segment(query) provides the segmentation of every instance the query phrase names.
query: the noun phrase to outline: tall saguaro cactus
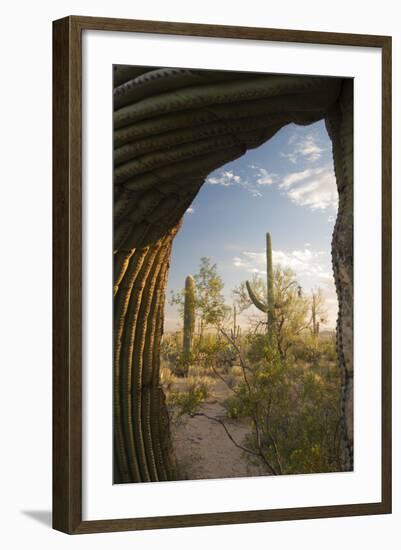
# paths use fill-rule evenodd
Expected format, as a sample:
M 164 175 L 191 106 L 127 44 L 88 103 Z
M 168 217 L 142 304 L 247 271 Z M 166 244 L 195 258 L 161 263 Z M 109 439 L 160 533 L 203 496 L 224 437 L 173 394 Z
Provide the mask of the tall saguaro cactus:
M 187 275 L 185 282 L 185 289 L 184 312 L 183 348 L 184 360 L 186 364 L 185 370 L 187 370 L 188 363 L 192 349 L 195 326 L 195 284 L 194 279 L 191 275 Z
M 246 285 L 250 299 L 259 310 L 267 314 L 267 327 L 269 340 L 271 343 L 273 336 L 274 310 L 274 278 L 273 271 L 272 248 L 272 240 L 270 232 L 266 233 L 266 257 L 267 289 L 267 301 L 265 302 L 258 298 L 249 281 L 246 281 Z

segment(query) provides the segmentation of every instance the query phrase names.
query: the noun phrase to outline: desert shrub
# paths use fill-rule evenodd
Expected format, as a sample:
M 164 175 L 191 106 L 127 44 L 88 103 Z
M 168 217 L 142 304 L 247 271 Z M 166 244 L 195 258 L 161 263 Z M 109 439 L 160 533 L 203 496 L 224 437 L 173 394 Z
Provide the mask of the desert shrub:
M 170 390 L 175 382 L 175 378 L 170 369 L 168 366 L 163 366 L 160 370 L 160 383 L 164 391 L 166 392 L 170 391 Z
M 191 375 L 184 379 L 182 386 L 178 389 L 175 389 L 167 394 L 167 403 L 170 408 L 174 409 L 175 414 L 178 416 L 195 414 L 208 396 L 213 385 L 213 380 L 209 377 L 205 375 Z
M 337 360 L 336 345 L 334 336 L 329 338 L 323 339 L 322 338 L 319 344 L 319 350 L 321 354 L 322 357 L 327 361 L 336 362 Z
M 312 334 L 304 333 L 304 334 L 294 339 L 291 351 L 292 356 L 295 360 L 309 363 L 315 365 L 324 362 L 336 362 L 337 360 L 335 338 L 331 336 L 320 336 L 316 338 Z
M 188 379 L 191 378 L 200 378 L 209 374 L 209 370 L 205 367 L 201 365 L 191 365 L 188 370 Z
M 215 332 L 204 333 L 201 339 L 195 339 L 191 352 L 184 354 L 181 343 L 183 338 L 178 333 L 170 334 L 163 338 L 161 350 L 161 358 L 163 363 L 167 364 L 175 376 L 181 377 L 189 375 L 190 370 L 194 368 L 209 369 L 211 367 L 220 368 L 226 371 L 231 367 L 237 356 L 236 353 L 226 340 L 222 338 Z
M 187 392 L 198 392 L 202 399 L 206 399 L 209 395 L 211 389 L 213 385 L 213 380 L 209 377 L 205 375 L 193 375 L 187 377 L 185 386 Z
M 174 365 L 178 358 L 182 353 L 182 336 L 180 332 L 176 332 L 174 333 L 170 333 L 163 335 L 160 351 L 160 356 L 162 361 L 170 365 Z
M 266 358 L 266 357 L 269 352 L 269 347 L 268 340 L 265 334 L 256 334 L 252 335 L 248 335 L 247 340 L 248 345 L 247 348 L 247 359 L 251 364 L 255 364 Z
M 305 334 L 300 337 L 294 339 L 291 351 L 294 359 L 298 361 L 314 364 L 317 360 L 320 354 L 319 345 L 315 337 L 309 334 Z
M 225 380 L 227 384 L 231 389 L 235 390 L 236 388 L 242 380 L 243 378 L 243 371 L 241 367 L 237 365 L 231 367 L 229 371 L 225 375 Z
M 242 377 L 236 387 L 233 395 L 224 402 L 228 417 L 233 419 L 246 418 L 251 420 L 254 428 L 245 443 L 249 449 L 255 453 L 270 472 L 287 474 L 337 471 L 340 467 L 339 456 L 338 426 L 340 419 L 340 379 L 338 370 L 328 369 L 326 360 L 319 356 L 313 365 L 289 358 L 284 362 L 278 352 L 266 345 L 266 337 L 258 335 L 250 342 L 247 358 L 246 378 Z
M 162 364 L 167 365 L 174 376 L 181 377 L 186 376 L 189 367 L 196 359 L 195 352 L 193 351 L 189 354 L 184 352 L 182 346 L 182 332 L 176 332 L 174 333 L 169 333 L 163 336 L 160 354 Z
M 227 369 L 232 363 L 234 354 L 231 347 L 228 342 L 215 333 L 205 333 L 200 341 L 196 342 L 194 346 L 195 363 L 206 369 L 215 368 Z

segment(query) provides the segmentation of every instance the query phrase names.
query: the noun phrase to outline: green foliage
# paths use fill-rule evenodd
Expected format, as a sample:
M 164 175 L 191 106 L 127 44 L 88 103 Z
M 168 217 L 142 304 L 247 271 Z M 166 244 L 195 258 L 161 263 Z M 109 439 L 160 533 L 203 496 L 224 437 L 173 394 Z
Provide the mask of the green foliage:
M 326 337 L 320 337 L 319 342 L 319 353 L 323 360 L 334 363 L 337 361 L 336 345 L 335 340 L 335 333 L 331 333 Z
M 175 376 L 184 376 L 188 370 L 188 364 L 190 364 L 193 359 L 192 351 L 190 354 L 184 354 L 182 345 L 183 341 L 182 332 L 176 332 L 163 335 L 160 354 L 162 366 L 161 369 L 161 375 L 164 367 L 166 367 Z
M 299 336 L 307 331 L 312 322 L 311 313 L 311 301 L 309 297 L 302 294 L 301 288 L 292 270 L 279 265 L 274 268 L 274 312 L 272 328 L 272 335 L 269 335 L 269 344 L 277 349 L 282 360 L 285 360 L 289 352 Z M 246 283 L 242 283 L 234 291 L 233 293 L 240 310 L 243 311 L 250 307 L 253 303 L 249 297 Z M 255 275 L 252 281 L 252 288 L 254 293 L 262 297 L 261 300 L 267 303 L 267 286 L 259 277 Z M 323 310 L 323 299 L 321 294 L 319 294 L 319 311 Z
M 337 358 L 335 342 L 335 334 L 328 332 L 324 334 L 314 334 L 312 330 L 311 334 L 305 333 L 293 339 L 293 343 L 291 349 L 292 356 L 297 361 L 302 361 L 314 365 L 319 362 L 332 363 L 336 362 Z
M 340 469 L 338 430 L 340 418 L 340 380 L 337 365 L 328 363 L 322 354 L 318 352 L 314 365 L 304 364 L 291 360 L 283 361 L 278 353 L 271 349 L 266 336 L 258 335 L 251 340 L 248 350 L 246 377 L 236 387 L 235 393 L 225 403 L 227 414 L 230 418 L 250 418 L 255 428 L 245 444 L 274 472 L 286 474 L 336 471 Z
M 162 359 L 167 362 L 172 362 L 175 360 L 176 356 L 180 351 L 181 347 L 181 334 L 178 330 L 177 332 L 164 334 L 161 344 L 160 354 Z
M 200 265 L 199 272 L 194 275 L 197 300 L 197 307 L 200 312 L 201 319 L 205 325 L 218 325 L 224 318 L 227 312 L 227 306 L 225 306 L 222 291 L 224 287 L 223 281 L 217 272 L 217 265 L 211 263 L 210 258 L 202 257 Z
M 288 474 L 341 471 L 340 446 L 340 410 L 341 380 L 337 363 L 335 334 L 317 329 L 325 322 L 324 298 L 320 290 L 316 288 L 310 296 L 303 295 L 293 272 L 278 265 L 272 270 L 274 321 L 271 325 L 272 334 L 256 330 L 240 331 L 236 314 L 245 310 L 252 304 L 245 282 L 234 291 L 236 303 L 231 313 L 225 305 L 222 293 L 223 283 L 217 272 L 217 266 L 207 258 L 202 258 L 199 272 L 193 278 L 193 293 L 190 300 L 198 318 L 198 338 L 192 338 L 190 352 L 185 345 L 185 320 L 183 332 L 163 336 L 161 351 L 162 366 L 161 383 L 165 391 L 171 416 L 184 423 L 192 414 L 203 414 L 202 405 L 211 393 L 217 381 L 225 383 L 231 394 L 223 403 L 229 420 L 253 427 L 247 437 L 237 445 L 268 472 L 275 474 Z M 251 289 L 264 303 L 268 305 L 268 282 L 254 276 Z M 189 293 L 187 288 L 172 297 L 171 302 L 177 304 L 184 319 L 185 301 Z M 216 421 L 225 424 L 220 416 Z
M 196 375 L 189 376 L 185 379 L 183 387 L 179 389 L 175 389 L 167 393 L 167 404 L 174 409 L 175 409 L 177 416 L 192 415 L 198 411 L 201 405 L 209 395 L 213 382 L 208 376 L 196 374 Z
M 212 333 L 206 333 L 200 341 L 199 340 L 195 347 L 197 356 L 197 363 L 208 369 L 215 368 L 221 368 L 224 370 L 232 365 L 236 357 L 235 352 L 230 344 L 218 334 Z

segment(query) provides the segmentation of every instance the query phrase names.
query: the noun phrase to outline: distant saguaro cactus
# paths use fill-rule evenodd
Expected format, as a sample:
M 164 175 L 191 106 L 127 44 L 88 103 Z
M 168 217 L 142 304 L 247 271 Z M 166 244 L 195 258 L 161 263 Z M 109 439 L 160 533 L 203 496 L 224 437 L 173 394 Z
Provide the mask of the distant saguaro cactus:
M 269 341 L 272 342 L 273 333 L 274 311 L 274 278 L 273 271 L 272 248 L 272 240 L 270 232 L 266 233 L 266 261 L 267 283 L 267 301 L 265 302 L 258 298 L 256 294 L 252 288 L 250 283 L 246 280 L 246 285 L 250 299 L 259 310 L 267 314 L 267 325 Z
M 317 311 L 316 302 L 316 296 L 314 292 L 312 295 L 312 332 L 315 337 L 319 336 L 319 331 L 320 325 L 318 320 L 317 322 L 317 314 L 316 309 Z
M 184 316 L 183 345 L 183 349 L 184 361 L 188 364 L 192 350 L 194 332 L 195 328 L 195 285 L 194 278 L 190 275 L 186 277 L 185 284 Z
M 311 331 L 314 337 L 319 337 L 320 329 L 320 323 L 325 324 L 326 322 L 326 312 L 322 308 L 322 298 L 319 288 L 317 292 L 312 292 L 311 316 L 311 320 L 312 324 Z
M 233 307 L 233 326 L 230 330 L 230 335 L 232 340 L 234 341 L 239 337 L 240 333 L 240 327 L 237 323 L 237 312 L 235 304 Z

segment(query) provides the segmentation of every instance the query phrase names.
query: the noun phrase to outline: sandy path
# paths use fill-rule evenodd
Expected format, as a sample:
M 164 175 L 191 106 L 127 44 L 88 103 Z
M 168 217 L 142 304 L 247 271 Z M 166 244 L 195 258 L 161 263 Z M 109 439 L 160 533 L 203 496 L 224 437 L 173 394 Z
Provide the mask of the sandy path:
M 246 454 L 232 443 L 221 425 L 216 422 L 205 417 L 192 417 L 185 416 L 182 423 L 172 429 L 175 450 L 181 472 L 184 479 L 205 479 L 212 478 L 245 477 L 260 475 L 266 475 L 259 467 L 250 463 Z M 217 380 L 210 396 L 201 407 L 200 411 L 212 417 L 222 419 L 235 440 L 241 445 L 245 437 L 250 431 L 250 425 L 243 421 L 225 419 L 225 411 L 220 403 L 229 396 L 230 391 L 221 380 Z

